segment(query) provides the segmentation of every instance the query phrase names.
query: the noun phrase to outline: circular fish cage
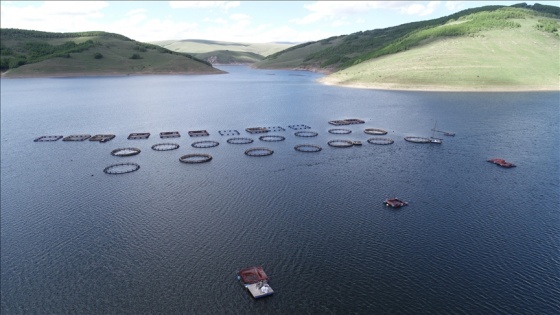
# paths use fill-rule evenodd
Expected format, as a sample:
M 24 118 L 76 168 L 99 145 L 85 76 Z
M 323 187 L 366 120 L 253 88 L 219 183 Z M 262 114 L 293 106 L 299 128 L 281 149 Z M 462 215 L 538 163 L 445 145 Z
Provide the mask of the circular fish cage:
M 299 144 L 294 147 L 295 150 L 302 152 L 318 152 L 322 150 L 322 149 L 320 146 L 311 144 Z
M 247 138 L 241 138 L 237 137 L 239 138 L 231 138 L 227 140 L 227 143 L 232 144 L 249 144 L 253 142 L 253 139 Z
M 344 129 L 334 128 L 336 129 L 332 129 L 328 130 L 329 133 L 334 134 L 350 134 L 352 131 L 348 129 Z
M 367 140 L 368 143 L 378 145 L 387 145 L 395 143 L 393 142 L 395 141 L 389 138 L 383 138 L 379 137 L 377 138 L 371 138 Z
M 197 148 L 206 148 L 215 147 L 219 145 L 219 142 L 215 141 L 211 141 L 207 140 L 208 141 L 200 141 L 192 143 L 191 146 Z
M 160 143 L 152 146 L 151 148 L 156 151 L 168 151 L 177 149 L 180 147 L 179 144 L 173 143 Z
M 202 154 L 196 153 L 198 154 L 187 154 L 180 157 L 179 160 L 180 162 L 190 164 L 194 164 L 208 162 L 212 160 L 212 156 L 208 154 Z
M 276 142 L 285 140 L 285 137 L 277 135 L 263 135 L 265 136 L 261 136 L 258 138 L 262 141 L 271 142 Z
M 117 163 L 119 164 L 114 164 L 107 167 L 103 170 L 104 173 L 113 175 L 114 174 L 124 174 L 133 172 L 137 171 L 140 167 L 138 164 L 134 163 Z
M 430 143 L 430 139 L 429 138 L 421 137 L 411 136 L 409 137 L 405 137 L 404 139 L 409 142 L 418 143 Z
M 386 130 L 374 128 L 368 128 L 363 131 L 367 134 L 376 135 L 386 135 L 388 132 Z
M 264 156 L 272 155 L 274 151 L 270 149 L 261 147 L 256 147 L 258 148 L 252 148 L 245 151 L 245 154 L 249 156 L 253 156 L 257 157 Z
M 317 132 L 309 131 L 299 131 L 294 133 L 294 135 L 298 137 L 314 137 L 318 136 L 318 134 Z
M 111 155 L 116 156 L 123 157 L 127 156 L 131 156 L 139 154 L 141 151 L 140 149 L 136 148 L 118 148 L 120 149 L 115 149 L 111 151 Z
M 328 142 L 328 145 L 332 147 L 339 147 L 344 148 L 351 147 L 354 145 L 353 141 L 347 140 L 332 140 Z

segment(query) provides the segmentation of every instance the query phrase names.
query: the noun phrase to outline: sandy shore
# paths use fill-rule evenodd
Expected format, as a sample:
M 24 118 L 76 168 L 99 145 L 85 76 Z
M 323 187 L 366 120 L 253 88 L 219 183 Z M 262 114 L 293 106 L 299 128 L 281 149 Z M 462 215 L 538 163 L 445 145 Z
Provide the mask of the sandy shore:
M 338 81 L 327 78 L 322 78 L 317 81 L 326 85 L 331 85 L 352 88 L 366 89 L 385 90 L 419 91 L 444 92 L 520 92 L 543 91 L 560 91 L 560 82 L 558 86 L 549 85 L 519 86 L 455 86 L 421 85 L 410 85 L 387 83 L 350 83 L 352 84 L 339 83 Z

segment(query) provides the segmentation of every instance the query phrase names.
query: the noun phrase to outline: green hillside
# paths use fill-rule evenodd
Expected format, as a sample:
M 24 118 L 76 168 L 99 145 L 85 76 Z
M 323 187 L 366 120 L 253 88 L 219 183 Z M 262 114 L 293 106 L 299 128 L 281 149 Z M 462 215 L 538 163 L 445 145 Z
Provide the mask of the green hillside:
M 211 62 L 213 64 L 251 64 L 262 60 L 267 56 L 278 52 L 295 45 L 290 43 L 240 43 L 204 40 L 166 40 L 153 42 L 151 43 L 176 52 L 182 52 L 190 54 L 200 59 Z
M 528 30 L 520 36 L 534 36 L 528 29 L 536 30 L 540 34 L 547 34 L 557 41 L 558 37 L 558 19 L 560 15 L 560 7 L 536 4 L 532 6 L 524 4 L 519 4 L 512 7 L 498 6 L 488 6 L 465 10 L 452 15 L 432 20 L 410 23 L 388 28 L 374 30 L 329 38 L 319 41 L 298 45 L 269 56 L 253 66 L 260 68 L 286 68 L 307 69 L 331 73 L 383 56 L 404 52 L 415 49 L 422 49 L 432 42 L 447 38 L 476 37 L 483 32 L 495 30 Z M 449 59 L 448 66 L 458 66 L 462 64 L 461 59 L 455 59 L 454 52 L 440 57 Z M 542 59 L 554 57 L 550 54 L 536 57 Z M 512 62 L 520 61 L 512 58 L 506 58 Z M 556 51 L 555 60 L 558 60 L 558 51 Z M 457 47 L 457 49 L 465 49 L 469 47 Z M 478 56 L 470 56 L 476 60 Z M 552 39 L 552 44 L 557 43 Z
M 334 73 L 322 79 L 324 83 L 360 87 L 387 89 L 448 90 L 466 91 L 499 90 L 521 91 L 526 90 L 560 90 L 560 48 L 558 36 L 538 30 L 534 27 L 534 20 L 518 20 L 521 26 L 515 29 L 483 31 L 474 36 L 448 37 L 433 40 L 417 48 L 372 59 Z
M 0 46 L 1 50 L 0 61 L 2 76 L 9 77 L 42 76 L 95 75 L 157 74 L 165 74 L 178 73 L 187 74 L 224 73 L 212 67 L 211 64 L 188 54 L 174 52 L 156 45 L 138 42 L 118 34 L 102 32 L 56 33 L 14 29 L 0 29 Z

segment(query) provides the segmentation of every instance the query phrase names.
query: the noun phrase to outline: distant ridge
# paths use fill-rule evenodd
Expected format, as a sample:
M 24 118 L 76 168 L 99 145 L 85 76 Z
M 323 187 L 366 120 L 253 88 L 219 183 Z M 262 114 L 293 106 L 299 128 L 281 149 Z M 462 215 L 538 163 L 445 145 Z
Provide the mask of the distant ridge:
M 211 64 L 188 54 L 175 52 L 156 45 L 139 42 L 119 34 L 98 31 L 67 33 L 61 33 L 16 29 L 0 29 L 0 46 L 1 50 L 0 65 L 3 77 L 42 76 L 122 75 L 139 74 L 164 74 L 181 73 L 185 74 L 214 73 L 223 73 L 223 71 L 213 68 Z
M 267 56 L 278 52 L 295 45 L 295 43 L 281 43 L 277 42 L 269 43 L 245 43 L 216 41 L 200 39 L 184 39 L 182 40 L 172 40 L 156 41 L 151 43 L 173 51 L 187 53 L 214 64 L 252 64 L 262 60 Z

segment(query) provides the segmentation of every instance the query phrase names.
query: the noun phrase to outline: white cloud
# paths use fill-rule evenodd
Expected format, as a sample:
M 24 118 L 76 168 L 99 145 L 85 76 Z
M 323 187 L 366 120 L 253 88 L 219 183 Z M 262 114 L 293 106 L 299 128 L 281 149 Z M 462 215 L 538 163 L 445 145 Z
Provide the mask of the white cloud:
M 348 18 L 348 17 L 363 14 L 375 9 L 382 9 L 397 10 L 402 14 L 423 16 L 433 13 L 435 9 L 439 6 L 440 1 L 431 1 L 427 3 L 424 1 L 317 1 L 311 4 L 304 5 L 304 8 L 311 12 L 304 17 L 291 21 L 300 24 L 309 24 L 325 20 L 336 20 Z M 335 21 L 335 24 L 340 25 L 345 23 L 342 21 Z
M 47 1 L 39 5 L 30 4 L 25 6 L 16 6 L 9 3 L 2 2 L 1 13 L 1 27 L 17 28 L 56 32 L 66 32 L 70 30 L 75 32 L 80 31 L 84 31 L 95 30 L 95 21 L 104 17 L 102 10 L 109 5 L 107 2 L 99 2 L 79 1 L 73 2 Z
M 445 3 L 445 7 L 450 11 L 456 11 L 460 10 L 464 7 L 463 3 L 465 2 L 463 1 L 448 1 Z
M 204 17 L 203 22 L 206 22 L 220 24 L 224 25 L 228 23 L 228 20 L 221 18 L 212 19 L 210 18 L 205 18 Z
M 141 15 L 145 15 L 146 12 L 147 14 L 147 10 L 143 9 L 136 9 L 131 11 L 130 11 L 125 14 L 125 16 L 130 16 Z
M 246 21 L 251 19 L 249 15 L 243 14 L 234 14 L 230 15 L 230 18 L 235 21 Z
M 418 3 L 414 3 L 409 5 L 408 7 L 402 7 L 400 11 L 405 14 L 423 16 L 431 14 L 438 7 L 440 3 L 439 1 L 430 1 L 427 5 Z
M 218 8 L 226 10 L 240 5 L 239 1 L 169 1 L 170 7 L 176 9 L 182 9 L 186 8 L 187 9 L 192 8 L 205 9 Z

